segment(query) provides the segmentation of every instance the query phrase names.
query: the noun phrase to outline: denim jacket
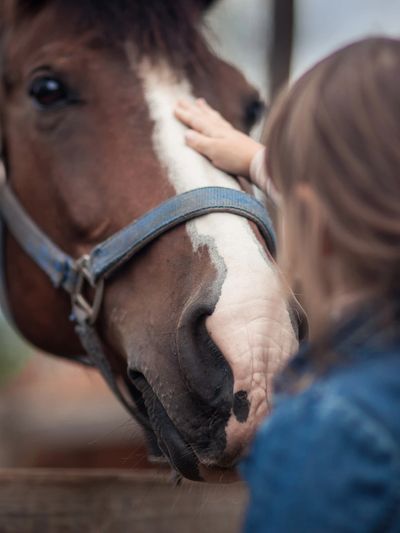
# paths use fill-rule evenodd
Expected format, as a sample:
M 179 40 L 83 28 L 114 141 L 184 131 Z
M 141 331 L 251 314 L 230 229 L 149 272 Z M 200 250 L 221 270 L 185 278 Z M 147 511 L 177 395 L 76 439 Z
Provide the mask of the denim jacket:
M 400 532 L 400 321 L 384 326 L 376 318 L 376 310 L 369 309 L 338 328 L 331 344 L 334 362 L 321 374 L 314 369 L 310 346 L 305 346 L 294 358 L 278 382 L 273 413 L 262 425 L 256 437 L 249 455 L 242 464 L 241 471 L 250 488 L 250 498 L 245 524 L 246 533 L 273 532 L 285 533 Z M 300 393 L 291 393 L 293 380 L 311 378 L 311 384 Z

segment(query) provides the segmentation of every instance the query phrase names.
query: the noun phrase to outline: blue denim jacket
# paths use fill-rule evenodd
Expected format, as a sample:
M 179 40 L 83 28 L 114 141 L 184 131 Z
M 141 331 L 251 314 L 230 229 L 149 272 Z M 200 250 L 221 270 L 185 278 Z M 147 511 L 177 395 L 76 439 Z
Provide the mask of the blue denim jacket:
M 255 439 L 251 452 L 242 465 L 241 471 L 250 488 L 250 499 L 244 528 L 247 533 L 270 532 L 289 533 L 400 532 L 400 322 L 389 327 L 380 326 L 373 313 L 360 314 L 338 330 L 331 345 L 334 362 L 321 374 L 314 368 L 309 347 L 305 346 L 293 360 L 279 381 L 273 414 L 262 425 Z M 300 379 L 307 381 L 312 376 L 311 384 L 302 392 L 291 393 L 293 381 Z

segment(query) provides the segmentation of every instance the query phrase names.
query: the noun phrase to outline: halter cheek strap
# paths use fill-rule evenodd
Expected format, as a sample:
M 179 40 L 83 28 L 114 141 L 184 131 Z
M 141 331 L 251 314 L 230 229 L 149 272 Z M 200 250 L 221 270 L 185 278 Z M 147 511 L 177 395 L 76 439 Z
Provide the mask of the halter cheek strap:
M 14 194 L 6 180 L 4 165 L 0 160 L 0 217 L 1 221 L 0 234 L 0 297 L 2 306 L 10 320 L 11 314 L 8 306 L 4 270 L 4 225 L 26 253 L 47 275 L 55 288 L 62 288 L 70 295 L 72 308 L 71 319 L 75 324 L 75 329 L 88 356 L 75 358 L 84 363 L 97 367 L 114 393 L 131 414 L 147 427 L 147 421 L 127 399 L 117 384 L 117 379 L 111 368 L 100 338 L 94 326 L 101 308 L 105 282 L 118 269 L 133 258 L 137 253 L 164 233 L 192 219 L 212 213 L 231 213 L 245 218 L 255 223 L 264 239 L 271 254 L 275 255 L 275 237 L 271 221 L 264 206 L 253 197 L 241 191 L 218 187 L 199 188 L 171 198 L 96 246 L 90 254 L 76 259 L 68 255 L 47 237 L 26 212 Z M 84 296 L 86 286 L 90 286 L 94 295 L 90 302 Z

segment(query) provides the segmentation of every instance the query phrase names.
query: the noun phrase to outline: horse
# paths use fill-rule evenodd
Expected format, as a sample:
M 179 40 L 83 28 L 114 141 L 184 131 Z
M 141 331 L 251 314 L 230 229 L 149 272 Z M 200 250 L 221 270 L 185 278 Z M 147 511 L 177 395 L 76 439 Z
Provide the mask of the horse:
M 66 258 L 86 258 L 99 243 L 116 242 L 110 237 L 166 202 L 173 216 L 178 205 L 175 199 L 199 190 L 221 188 L 242 200 L 242 187 L 237 179 L 218 170 L 184 144 L 185 127 L 174 118 L 173 109 L 177 99 L 203 97 L 236 127 L 247 132 L 253 126 L 260 108 L 259 94 L 236 69 L 216 56 L 209 47 L 202 31 L 202 18 L 212 1 L 198 0 L 4 0 L 1 9 L 1 63 L 0 114 L 3 158 L 9 195 L 13 194 L 21 219 L 28 220 L 17 239 L 4 212 L 3 273 L 8 308 L 15 326 L 25 338 L 43 351 L 77 361 L 86 344 L 96 344 L 104 356 L 99 365 L 119 399 L 131 400 L 145 429 L 153 455 L 165 457 L 178 473 L 192 480 L 219 481 L 236 466 L 270 406 L 271 383 L 274 376 L 298 345 L 297 327 L 274 258 L 257 223 L 239 209 L 220 212 L 204 209 L 201 216 L 184 220 L 145 245 L 108 277 L 99 297 L 86 268 L 80 261 L 79 293 L 73 302 L 92 315 L 91 338 L 79 337 L 71 320 L 71 295 L 52 285 L 27 246 L 21 246 L 34 225 L 42 238 L 39 256 L 47 246 L 62 250 Z

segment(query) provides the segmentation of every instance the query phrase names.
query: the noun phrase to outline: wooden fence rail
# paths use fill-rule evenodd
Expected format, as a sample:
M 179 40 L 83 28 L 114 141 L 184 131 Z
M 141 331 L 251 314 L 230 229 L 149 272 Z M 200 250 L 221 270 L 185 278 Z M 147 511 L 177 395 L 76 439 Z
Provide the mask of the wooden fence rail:
M 246 499 L 246 492 L 243 484 L 219 485 L 198 484 L 185 481 L 176 488 L 168 477 L 151 473 L 142 473 L 108 470 L 24 470 L 0 470 L 0 533 L 195 533 L 233 533 L 239 531 Z

